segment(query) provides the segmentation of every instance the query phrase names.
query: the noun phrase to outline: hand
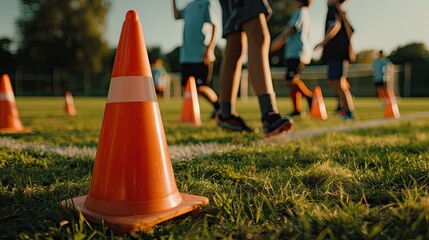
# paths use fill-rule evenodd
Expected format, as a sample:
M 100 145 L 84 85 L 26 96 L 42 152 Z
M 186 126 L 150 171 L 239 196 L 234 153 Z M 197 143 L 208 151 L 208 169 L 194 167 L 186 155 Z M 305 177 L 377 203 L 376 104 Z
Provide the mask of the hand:
M 273 52 L 278 50 L 282 47 L 285 42 L 284 38 L 278 39 L 280 38 L 276 38 L 271 45 L 270 52 Z
M 214 51 L 210 51 L 206 49 L 206 50 L 203 55 L 203 61 L 205 65 L 208 65 L 215 60 L 215 56 Z

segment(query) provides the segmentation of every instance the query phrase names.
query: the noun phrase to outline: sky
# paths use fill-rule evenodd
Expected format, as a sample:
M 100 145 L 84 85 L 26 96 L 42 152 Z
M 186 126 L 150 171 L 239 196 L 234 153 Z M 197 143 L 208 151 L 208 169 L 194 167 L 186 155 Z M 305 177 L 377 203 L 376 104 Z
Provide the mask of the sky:
M 372 49 L 383 49 L 387 54 L 401 46 L 414 42 L 420 42 L 429 47 L 429 0 L 348 0 L 343 7 L 346 12 L 350 22 L 355 29 L 355 33 L 352 40 L 355 52 Z M 112 6 L 107 16 L 105 37 L 110 47 L 116 48 L 125 14 L 129 10 L 134 10 L 138 12 L 144 34 L 146 45 L 149 47 L 160 46 L 163 52 L 167 53 L 182 44 L 182 37 L 183 21 L 173 19 L 172 0 L 111 0 Z M 0 0 L 0 39 L 5 37 L 17 40 L 15 22 L 20 13 L 19 8 L 20 0 Z M 310 10 L 310 15 L 312 27 L 311 32 L 311 42 L 315 45 L 324 38 L 324 25 L 327 9 L 325 0 L 313 0 Z M 191 0 L 176 0 L 179 8 L 183 7 Z M 224 46 L 224 40 L 219 37 L 218 42 L 220 46 Z M 218 10 L 220 16 L 218 1 L 214 0 Z

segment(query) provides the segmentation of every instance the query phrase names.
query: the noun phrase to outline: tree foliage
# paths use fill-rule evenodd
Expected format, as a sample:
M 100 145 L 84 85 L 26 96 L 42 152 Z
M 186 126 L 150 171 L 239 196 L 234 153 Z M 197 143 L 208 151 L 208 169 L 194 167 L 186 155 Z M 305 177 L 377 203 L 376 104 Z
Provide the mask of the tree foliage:
M 20 34 L 20 43 L 19 52 L 21 63 L 25 66 L 33 66 L 38 68 L 49 69 L 55 67 L 69 70 L 70 72 L 79 71 L 83 71 L 98 72 L 102 70 L 104 62 L 109 53 L 107 42 L 104 40 L 103 35 L 105 28 L 105 18 L 110 5 L 110 0 L 21 0 L 21 15 L 17 22 Z
M 369 50 L 365 50 L 358 53 L 357 52 L 356 59 L 356 63 L 367 64 L 371 63 L 375 60 L 376 52 L 375 50 L 371 49 Z
M 410 44 L 403 46 L 398 47 L 395 51 L 393 51 L 389 57 L 393 63 L 397 64 L 401 64 L 409 62 L 416 62 L 423 61 L 428 58 L 429 58 L 429 52 L 427 46 L 423 43 L 410 43 Z
M 14 72 L 16 61 L 16 59 L 12 52 L 11 48 L 12 40 L 7 38 L 3 38 L 1 39 L 0 40 L 0 64 L 1 68 L 0 70 L 0 74 L 6 73 L 10 73 Z

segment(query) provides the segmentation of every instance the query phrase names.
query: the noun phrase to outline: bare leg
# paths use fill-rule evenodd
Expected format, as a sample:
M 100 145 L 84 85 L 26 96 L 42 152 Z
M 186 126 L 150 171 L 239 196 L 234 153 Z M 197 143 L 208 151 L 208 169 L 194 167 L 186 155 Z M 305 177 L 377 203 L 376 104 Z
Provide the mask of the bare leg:
M 214 103 L 218 102 L 218 97 L 216 93 L 213 89 L 208 86 L 204 85 L 202 85 L 197 88 L 199 94 L 201 95 L 211 103 L 214 104 Z
M 271 76 L 269 62 L 269 57 L 270 36 L 265 15 L 261 13 L 258 17 L 250 20 L 243 24 L 243 28 L 246 33 L 248 37 L 248 65 L 250 76 L 252 86 L 256 94 L 272 94 L 274 93 Z
M 222 106 L 226 103 L 231 104 L 230 114 L 235 114 L 236 112 L 235 106 L 239 87 L 240 75 L 241 77 L 242 57 L 245 37 L 244 33 L 237 32 L 229 34 L 226 39 L 225 53 L 222 64 L 221 68 L 220 79 L 220 99 L 222 111 L 224 115 L 224 110 Z

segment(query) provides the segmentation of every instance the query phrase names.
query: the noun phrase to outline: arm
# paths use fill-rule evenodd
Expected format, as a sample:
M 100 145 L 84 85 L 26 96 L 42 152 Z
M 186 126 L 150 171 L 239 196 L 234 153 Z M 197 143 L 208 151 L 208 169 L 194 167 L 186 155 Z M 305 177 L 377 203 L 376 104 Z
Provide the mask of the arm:
M 326 32 L 325 37 L 323 41 L 316 45 L 315 49 L 316 49 L 320 48 L 324 46 L 338 33 L 341 28 L 341 24 L 339 20 L 340 19 L 336 19 L 335 23 L 328 28 Z
M 214 58 L 214 51 L 216 44 L 217 29 L 217 25 L 213 24 L 212 25 L 212 29 L 211 38 L 209 43 L 204 53 L 203 59 L 205 64 L 208 65 Z
M 271 46 L 271 47 L 270 51 L 273 52 L 279 50 L 285 43 L 285 38 L 296 32 L 296 31 L 295 27 L 288 27 L 284 29 L 280 35 L 275 38 Z
M 176 20 L 179 19 L 181 19 L 180 11 L 177 9 L 176 0 L 173 0 L 173 10 L 174 16 Z

